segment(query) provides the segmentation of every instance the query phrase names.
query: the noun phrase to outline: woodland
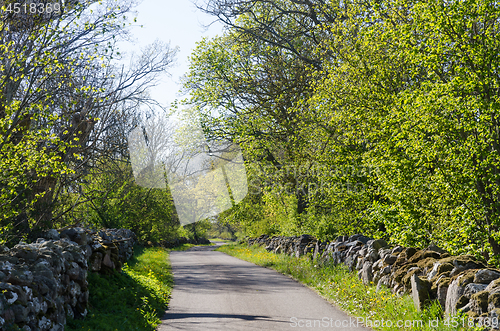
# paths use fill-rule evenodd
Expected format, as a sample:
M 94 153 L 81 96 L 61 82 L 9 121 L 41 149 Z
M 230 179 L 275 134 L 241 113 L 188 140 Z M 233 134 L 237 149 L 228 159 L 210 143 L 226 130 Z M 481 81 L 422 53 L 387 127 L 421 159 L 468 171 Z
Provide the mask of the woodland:
M 208 0 L 197 2 L 197 7 L 225 25 L 224 33 L 214 38 L 200 40 L 190 58 L 190 67 L 183 80 L 184 98 L 169 109 L 153 100 L 148 93 L 175 60 L 176 48 L 160 41 L 143 50 L 126 65 L 120 62 L 119 41 L 127 40 L 134 2 L 128 0 L 68 1 L 60 13 L 23 15 L 6 10 L 10 0 L 4 2 L 0 18 L 0 238 L 6 245 L 28 240 L 43 230 L 79 225 L 98 228 L 124 227 L 133 230 L 142 241 L 160 242 L 184 236 L 198 236 L 211 226 L 239 236 L 311 234 L 323 240 L 359 233 L 405 246 L 426 247 L 432 242 L 453 254 L 474 254 L 498 265 L 500 253 L 500 38 L 500 3 L 492 1 L 447 1 L 375 0 L 363 1 L 295 0 Z M 207 141 L 227 141 L 241 148 L 248 181 L 248 193 L 242 201 L 215 217 L 181 227 L 169 188 L 144 188 L 135 182 L 128 149 L 128 134 L 152 117 L 153 112 L 165 122 L 172 113 L 200 124 Z

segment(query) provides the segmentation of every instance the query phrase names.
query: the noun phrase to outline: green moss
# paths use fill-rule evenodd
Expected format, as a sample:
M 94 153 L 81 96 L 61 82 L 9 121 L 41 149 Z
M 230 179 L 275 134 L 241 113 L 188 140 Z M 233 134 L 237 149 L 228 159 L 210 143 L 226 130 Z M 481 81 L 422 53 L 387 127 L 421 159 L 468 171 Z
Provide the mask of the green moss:
M 437 261 L 436 258 L 432 257 L 428 257 L 426 258 L 421 260 L 417 262 L 417 266 L 421 268 L 422 269 L 428 268 L 432 268 L 435 262 Z
M 422 270 L 420 269 L 415 269 L 407 273 L 406 274 L 402 279 L 401 283 L 407 288 L 411 288 L 411 284 L 410 283 L 412 275 L 418 273 L 422 272 Z
M 500 308 L 500 293 L 492 293 L 488 298 L 488 305 L 492 305 L 496 308 Z
M 416 263 L 420 261 L 425 260 L 429 258 L 433 258 L 435 260 L 440 258 L 440 254 L 436 252 L 432 251 L 429 251 L 421 250 L 412 255 L 412 256 L 408 261 L 408 263 Z
M 477 312 L 472 311 L 468 311 L 466 314 L 468 317 L 469 318 L 473 319 L 479 317 L 479 314 L 475 313 Z
M 407 273 L 410 268 L 418 266 L 415 264 L 407 264 L 398 268 L 393 274 L 393 278 L 396 282 L 400 283 L 403 278 Z
M 458 300 L 456 304 L 456 309 L 459 309 L 463 307 L 469 303 L 469 299 L 467 297 L 463 296 L 461 296 Z
M 500 287 L 500 278 L 497 279 L 492 281 L 488 286 L 488 288 L 492 289 L 495 288 Z
M 487 291 L 482 291 L 477 293 L 476 293 L 471 296 L 471 301 L 475 301 L 476 305 L 476 306 L 480 307 L 482 311 L 487 311 L 488 302 L 489 292 Z
M 479 269 L 468 269 L 470 270 L 466 270 L 452 277 L 452 281 L 460 277 L 460 279 L 458 285 L 461 286 L 465 286 L 468 284 L 473 282 L 474 278 L 475 275 L 478 270 Z

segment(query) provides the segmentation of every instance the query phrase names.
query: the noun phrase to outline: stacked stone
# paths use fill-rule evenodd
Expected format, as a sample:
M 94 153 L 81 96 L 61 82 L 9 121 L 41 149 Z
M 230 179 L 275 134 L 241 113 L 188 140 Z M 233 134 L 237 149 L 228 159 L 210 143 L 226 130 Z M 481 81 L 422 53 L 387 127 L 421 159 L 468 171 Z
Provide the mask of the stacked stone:
M 91 247 L 92 253 L 90 257 L 90 267 L 92 271 L 106 273 L 116 270 L 121 271 L 122 264 L 125 262 L 133 255 L 133 246 L 136 241 L 136 236 L 131 230 L 125 229 L 105 229 L 97 232 L 90 232 L 91 236 Z
M 308 254 L 313 254 L 317 243 L 317 239 L 312 236 L 304 234 L 300 236 L 293 236 L 289 237 L 283 236 L 278 236 L 270 237 L 266 235 L 261 236 L 256 238 L 251 238 L 247 240 L 249 245 L 256 245 L 265 246 L 265 250 L 271 251 L 275 253 L 283 253 L 288 255 L 297 257 Z
M 357 271 L 358 276 L 365 285 L 376 284 L 379 290 L 383 285 L 396 294 L 410 293 L 414 300 L 415 305 L 419 310 L 433 300 L 438 300 L 447 316 L 451 316 L 460 311 L 472 318 L 481 317 L 500 318 L 500 270 L 487 267 L 484 262 L 468 255 L 460 256 L 452 256 L 443 250 L 432 244 L 428 248 L 421 250 L 411 247 L 407 248 L 399 246 L 389 247 L 386 241 L 380 239 L 374 240 L 359 233 L 350 237 L 342 236 L 331 242 L 321 242 L 310 236 L 304 235 L 297 237 L 276 237 L 262 236 L 247 240 L 250 245 L 256 244 L 265 246 L 267 250 L 277 253 L 283 253 L 297 257 L 311 252 L 313 246 L 312 257 L 322 264 L 344 264 L 352 271 Z
M 73 318 L 84 317 L 87 313 L 87 305 L 89 297 L 87 277 L 88 261 L 96 253 L 92 249 L 97 243 L 106 242 L 104 238 L 92 231 L 80 228 L 65 229 L 60 233 L 53 229 L 47 232 L 33 243 L 29 244 L 22 242 L 10 249 L 4 246 L 0 247 L 0 330 L 17 327 L 22 330 L 64 330 L 67 316 Z M 111 239 L 119 243 L 109 245 L 117 245 L 116 254 L 118 261 L 131 256 L 135 236 L 130 230 L 104 230 L 114 235 Z
M 2 291 L 0 295 L 1 327 L 14 324 L 24 330 L 64 330 L 67 315 L 73 317 L 79 317 L 87 315 L 88 289 L 88 284 L 86 279 L 87 261 L 86 253 L 77 244 L 66 239 L 56 240 L 47 240 L 40 238 L 33 244 L 20 243 L 9 250 L 4 247 L 4 252 L 0 257 L 0 287 Z

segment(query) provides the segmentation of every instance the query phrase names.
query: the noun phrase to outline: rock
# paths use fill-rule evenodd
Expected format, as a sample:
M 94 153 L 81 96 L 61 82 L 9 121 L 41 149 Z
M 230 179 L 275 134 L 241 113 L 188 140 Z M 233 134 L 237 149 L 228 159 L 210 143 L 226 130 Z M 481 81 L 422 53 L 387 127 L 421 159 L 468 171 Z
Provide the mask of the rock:
M 21 305 L 18 304 L 11 306 L 11 308 L 14 313 L 15 319 L 15 323 L 26 323 L 28 320 L 28 309 Z
M 411 256 L 411 258 L 408 258 L 408 262 L 411 263 L 417 263 L 420 261 L 427 260 L 427 261 L 431 260 L 428 258 L 434 259 L 438 259 L 440 258 L 440 254 L 436 252 L 432 251 L 430 251 L 420 250 Z
M 465 266 L 460 265 L 455 267 L 451 270 L 450 275 L 450 277 L 453 277 L 457 275 L 466 270 Z
M 378 240 L 369 241 L 371 242 L 367 243 L 368 247 L 371 248 L 372 248 L 378 251 L 380 249 L 387 246 L 388 245 L 386 241 L 382 239 L 376 239 Z
M 49 229 L 44 235 L 45 238 L 49 240 L 59 240 L 60 238 L 59 232 L 55 229 Z
M 363 264 L 363 267 L 361 271 L 361 279 L 364 285 L 369 285 L 370 283 L 373 279 L 372 267 L 372 263 L 367 261 Z
M 361 270 L 363 266 L 364 262 L 364 258 L 358 257 L 357 261 L 356 262 L 356 270 Z
M 393 248 L 391 252 L 391 254 L 396 255 L 396 254 L 401 252 L 405 249 L 401 246 L 397 246 Z
M 484 312 L 487 312 L 489 292 L 485 291 L 481 291 L 472 295 L 470 299 L 471 306 L 470 307 L 471 311 L 472 311 L 480 315 Z
M 382 274 L 380 270 L 375 272 L 374 271 L 372 281 L 374 284 L 378 284 L 379 281 L 382 276 Z
M 387 248 L 380 248 L 378 252 L 381 259 L 384 259 L 386 256 L 391 254 L 391 249 Z
M 369 248 L 367 256 L 368 256 L 369 261 L 373 263 L 377 261 L 379 258 L 379 256 L 377 250 L 373 248 Z
M 443 310 L 443 312 L 446 308 L 446 298 L 448 289 L 448 285 L 447 284 L 443 285 L 439 284 L 437 287 L 437 289 L 436 293 L 437 299 L 441 306 Z
M 415 274 L 413 274 L 410 280 L 412 292 L 412 295 L 415 307 L 420 312 L 423 308 L 430 300 L 429 292 L 430 288 L 430 283 L 428 280 L 420 278 Z
M 383 261 L 384 260 L 380 259 L 378 260 L 373 264 L 372 269 L 375 272 L 380 270 L 383 266 Z
M 449 285 L 446 297 L 445 310 L 445 316 L 452 316 L 457 313 L 456 306 L 457 302 L 464 293 L 466 284 L 462 284 L 461 279 L 461 275 L 454 280 Z
M 488 285 L 483 284 L 471 283 L 466 285 L 464 291 L 463 296 L 467 298 L 468 299 L 470 299 L 472 295 L 485 290 L 487 286 Z
M 477 283 L 488 284 L 494 280 L 500 278 L 500 272 L 490 269 L 481 269 L 475 274 L 474 283 Z
M 489 311 L 489 315 L 490 321 L 500 321 L 500 310 L 499 308 L 495 308 L 495 309 Z M 498 330 L 498 323 L 496 327 L 494 325 L 493 330 Z
M 442 254 L 447 253 L 446 251 L 440 248 L 433 243 L 431 243 L 426 249 L 426 250 L 431 251 L 438 252 L 436 253 Z
M 356 262 L 357 262 L 354 256 L 349 256 L 345 259 L 344 263 L 348 268 L 350 272 L 353 272 L 356 266 Z
M 494 294 L 490 294 L 488 298 L 488 311 L 490 311 L 500 307 L 500 293 L 492 293 Z
M 449 271 L 453 270 L 454 266 L 450 263 L 444 263 L 440 261 L 434 262 L 432 270 L 428 273 L 427 278 L 428 280 L 432 280 L 433 278 Z
M 379 291 L 380 290 L 382 286 L 384 286 L 388 288 L 390 287 L 390 284 L 391 280 L 390 275 L 385 275 L 381 277 L 377 284 L 377 291 Z
M 498 292 L 496 291 L 500 292 L 500 278 L 493 281 L 489 284 L 485 290 L 489 291 L 491 293 Z
M 347 245 L 343 242 L 339 242 L 341 243 L 336 243 L 334 246 L 334 250 L 337 251 L 343 251 L 347 249 Z
M 404 252 L 406 256 L 406 259 L 410 259 L 416 252 L 417 254 L 417 249 L 413 248 L 414 247 L 410 247 L 406 249 L 405 248 Z
M 117 243 L 110 243 L 110 247 L 106 248 L 98 242 L 104 243 L 101 237 L 89 231 L 91 236 L 87 236 L 87 230 L 77 228 L 67 230 L 60 240 L 56 230 L 47 231 L 42 237 L 29 244 L 21 242 L 10 250 L 6 249 L 0 255 L 0 330 L 5 325 L 9 324 L 13 329 L 28 330 L 63 330 L 66 322 L 66 313 L 77 318 L 85 316 L 89 295 L 87 278 L 88 260 L 93 255 L 93 261 L 102 264 L 102 252 L 109 252 L 109 265 L 114 266 L 119 270 L 121 263 L 131 256 L 135 238 L 129 230 L 106 229 L 101 232 L 110 240 Z M 92 255 L 92 247 L 98 247 L 99 251 Z
M 395 263 L 397 259 L 397 256 L 390 254 L 391 255 L 386 255 L 383 259 L 383 263 L 386 264 L 391 265 Z
M 115 268 L 115 264 L 114 263 L 111 259 L 111 252 L 109 251 L 108 250 L 104 256 L 102 264 L 103 265 L 111 269 L 113 269 Z
M 20 268 L 13 269 L 10 274 L 7 278 L 6 281 L 15 285 L 19 285 L 23 286 L 31 284 L 33 280 L 33 275 L 31 271 L 27 270 L 27 268 L 23 268 L 19 267 Z
M 345 236 L 340 236 L 334 241 L 338 243 L 344 243 L 342 242 L 348 241 L 349 237 Z
M 422 274 L 422 270 L 418 267 L 413 267 L 409 269 L 407 273 L 401 280 L 401 284 L 407 288 L 411 288 L 411 277 L 414 275 L 419 276 Z

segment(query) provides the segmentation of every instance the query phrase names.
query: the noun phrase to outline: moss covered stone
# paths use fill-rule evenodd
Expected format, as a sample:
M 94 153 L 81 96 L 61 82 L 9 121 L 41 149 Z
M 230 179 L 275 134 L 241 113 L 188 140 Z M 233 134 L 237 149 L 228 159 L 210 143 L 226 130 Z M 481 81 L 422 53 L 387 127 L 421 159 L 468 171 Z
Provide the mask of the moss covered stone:
M 419 268 L 412 270 L 408 272 L 404 276 L 401 281 L 401 285 L 402 284 L 407 288 L 411 287 L 410 280 L 412 276 L 412 275 L 421 273 L 423 271 Z
M 465 287 L 468 284 L 473 282 L 475 275 L 478 269 L 468 269 L 470 270 L 466 270 L 452 277 L 451 280 L 459 279 L 459 283 L 458 284 Z
M 471 318 L 471 319 L 479 317 L 479 314 L 471 310 L 466 313 L 466 315 L 469 317 L 467 318 Z
M 500 293 L 492 293 L 488 298 L 488 309 L 491 310 L 494 308 L 500 308 Z
M 417 253 L 418 250 L 416 248 L 410 247 L 408 249 L 407 247 L 404 251 L 405 254 L 407 259 L 411 258 L 415 253 Z
M 442 256 L 440 254 L 434 251 L 430 251 L 420 250 L 411 256 L 408 260 L 409 263 L 416 263 L 422 260 L 428 259 L 429 258 L 438 259 Z
M 456 304 L 456 308 L 457 310 L 463 308 L 465 306 L 469 303 L 469 299 L 465 296 L 462 295 L 459 299 Z
M 402 266 L 401 266 L 394 271 L 393 275 L 393 279 L 398 283 L 400 283 L 403 278 L 408 272 L 409 269 L 418 265 L 415 264 L 406 264 Z
M 489 292 L 485 291 L 481 291 L 472 295 L 470 300 L 472 304 L 472 310 L 473 310 L 479 314 L 483 313 L 481 312 L 486 312 L 488 307 L 488 302 Z
M 422 269 L 428 268 L 428 269 L 432 268 L 435 262 L 437 262 L 437 260 L 433 257 L 429 257 L 427 258 L 426 258 L 417 262 L 417 266 L 421 268 Z

